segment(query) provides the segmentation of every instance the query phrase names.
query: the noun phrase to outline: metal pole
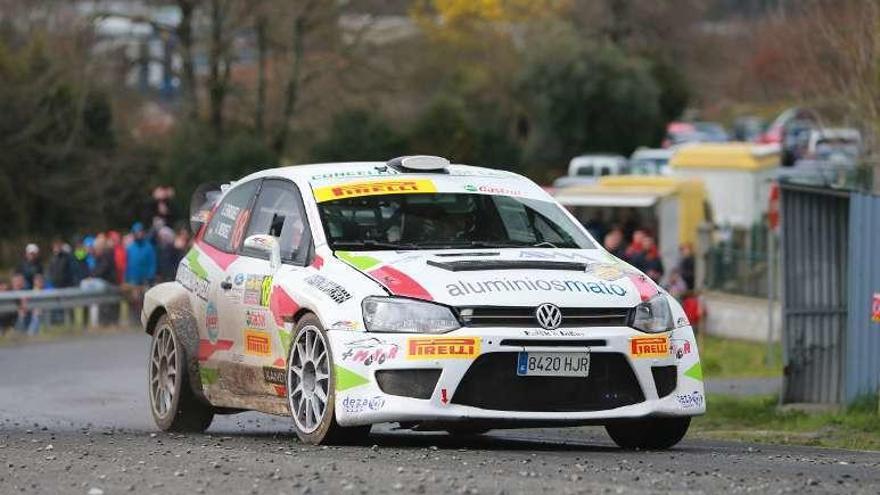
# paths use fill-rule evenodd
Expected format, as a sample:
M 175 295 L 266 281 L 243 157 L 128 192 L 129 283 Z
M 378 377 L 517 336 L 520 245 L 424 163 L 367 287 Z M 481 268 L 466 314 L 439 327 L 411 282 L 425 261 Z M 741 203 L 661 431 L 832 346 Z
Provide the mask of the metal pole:
M 774 321 L 775 281 L 775 269 L 776 265 L 774 260 L 775 236 L 772 227 L 768 225 L 767 248 L 767 288 L 768 310 L 767 347 L 766 363 L 768 367 L 772 367 L 774 363 L 773 350 Z

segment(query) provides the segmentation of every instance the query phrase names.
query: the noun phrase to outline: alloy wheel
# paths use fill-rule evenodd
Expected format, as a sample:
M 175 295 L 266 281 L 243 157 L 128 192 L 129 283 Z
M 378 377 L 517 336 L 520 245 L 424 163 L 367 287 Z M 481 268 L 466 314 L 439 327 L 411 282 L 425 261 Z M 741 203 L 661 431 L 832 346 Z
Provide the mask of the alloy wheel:
M 313 325 L 309 325 L 302 328 L 293 344 L 290 355 L 288 367 L 288 398 L 291 412 L 298 428 L 304 433 L 312 433 L 320 426 L 327 410 L 330 381 L 329 359 L 327 346 L 323 336 L 319 329 Z
M 178 355 L 176 342 L 171 328 L 166 325 L 157 329 L 157 333 L 153 341 L 150 366 L 150 384 L 151 402 L 155 412 L 160 417 L 165 418 L 172 409 L 173 401 L 177 389 L 178 371 Z

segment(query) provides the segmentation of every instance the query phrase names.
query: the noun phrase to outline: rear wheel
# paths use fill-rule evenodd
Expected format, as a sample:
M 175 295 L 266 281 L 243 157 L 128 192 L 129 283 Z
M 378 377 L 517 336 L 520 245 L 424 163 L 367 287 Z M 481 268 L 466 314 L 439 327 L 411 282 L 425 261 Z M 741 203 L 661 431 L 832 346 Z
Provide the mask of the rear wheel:
M 623 449 L 663 450 L 672 447 L 682 440 L 688 430 L 691 419 L 690 417 L 665 417 L 661 418 L 649 418 L 606 425 L 606 430 L 614 442 Z
M 198 399 L 191 390 L 186 372 L 187 357 L 170 320 L 167 315 L 162 315 L 156 325 L 151 346 L 149 370 L 149 386 L 151 410 L 155 422 L 161 430 L 175 432 L 203 432 L 210 426 L 214 415 L 213 408 Z
M 310 313 L 300 319 L 294 331 L 294 337 L 288 357 L 287 377 L 289 406 L 295 425 L 297 435 L 303 442 L 311 444 L 356 443 L 364 440 L 369 433 L 370 425 L 355 427 L 342 427 L 335 420 L 335 374 L 329 340 L 318 318 Z

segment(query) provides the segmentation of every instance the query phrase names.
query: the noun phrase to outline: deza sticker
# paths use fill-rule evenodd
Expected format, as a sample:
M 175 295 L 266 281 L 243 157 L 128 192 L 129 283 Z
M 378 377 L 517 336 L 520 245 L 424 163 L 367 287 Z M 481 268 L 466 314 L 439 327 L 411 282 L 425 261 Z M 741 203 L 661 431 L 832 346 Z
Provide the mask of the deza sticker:
M 317 202 L 322 202 L 340 199 L 376 195 L 430 193 L 438 192 L 432 180 L 425 179 L 410 179 L 408 180 L 384 180 L 356 182 L 321 187 L 314 189 L 314 195 Z

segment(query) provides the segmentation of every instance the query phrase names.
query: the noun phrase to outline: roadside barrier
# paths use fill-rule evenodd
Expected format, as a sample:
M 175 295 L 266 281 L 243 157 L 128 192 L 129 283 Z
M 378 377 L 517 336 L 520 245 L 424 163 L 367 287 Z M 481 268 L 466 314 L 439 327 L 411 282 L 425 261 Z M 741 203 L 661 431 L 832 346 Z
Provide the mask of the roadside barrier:
M 119 288 L 111 286 L 103 286 L 91 288 L 73 288 L 17 291 L 0 292 L 0 316 L 17 313 L 21 303 L 25 302 L 29 310 L 38 309 L 46 313 L 55 310 L 60 310 L 85 308 L 87 317 L 87 326 L 96 328 L 101 322 L 101 306 L 119 306 L 124 299 Z

